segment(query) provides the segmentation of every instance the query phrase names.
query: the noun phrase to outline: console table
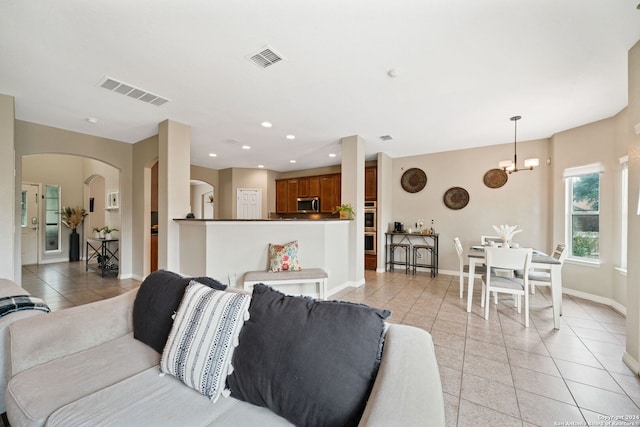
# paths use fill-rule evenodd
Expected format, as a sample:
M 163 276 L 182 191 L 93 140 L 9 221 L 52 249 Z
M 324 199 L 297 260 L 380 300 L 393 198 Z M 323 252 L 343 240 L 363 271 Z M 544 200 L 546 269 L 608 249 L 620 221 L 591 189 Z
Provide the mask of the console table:
M 90 266 L 90 261 L 95 258 L 97 261 L 97 267 L 100 271 L 102 277 L 104 277 L 105 273 L 118 272 L 118 263 L 119 239 L 98 239 L 92 238 L 86 240 L 86 266 L 85 271 L 88 271 Z
M 385 232 L 386 243 L 385 247 L 386 251 L 385 260 L 385 271 L 389 271 L 389 267 L 393 261 L 391 258 L 390 249 L 390 244 L 407 243 L 412 247 L 415 243 L 433 246 L 432 252 L 433 258 L 431 269 L 431 276 L 434 277 L 438 275 L 438 240 L 439 236 L 437 233 L 433 234 L 414 233 L 396 232 Z M 417 260 L 412 260 L 413 264 L 415 264 Z

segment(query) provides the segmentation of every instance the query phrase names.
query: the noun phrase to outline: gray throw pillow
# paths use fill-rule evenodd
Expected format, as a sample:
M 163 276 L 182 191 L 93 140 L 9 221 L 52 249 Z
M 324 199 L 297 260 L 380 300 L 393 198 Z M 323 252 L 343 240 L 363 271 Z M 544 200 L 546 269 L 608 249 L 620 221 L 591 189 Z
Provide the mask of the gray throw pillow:
M 135 299 L 133 309 L 133 327 L 134 337 L 155 349 L 158 353 L 162 353 L 173 324 L 173 315 L 177 310 L 182 299 L 186 288 L 191 279 L 166 270 L 159 270 L 152 273 L 142 282 Z M 225 290 L 227 286 L 211 278 L 203 277 L 193 279 L 214 289 Z
M 250 403 L 268 408 L 297 426 L 356 426 L 361 416 L 378 370 L 384 330 L 384 320 L 390 315 L 390 311 L 371 308 L 365 305 L 333 301 L 322 301 L 301 297 L 287 296 L 263 284 L 258 284 L 254 288 L 249 310 L 250 316 L 240 333 L 239 344 L 234 353 L 232 363 L 234 370 L 227 380 L 232 396 Z

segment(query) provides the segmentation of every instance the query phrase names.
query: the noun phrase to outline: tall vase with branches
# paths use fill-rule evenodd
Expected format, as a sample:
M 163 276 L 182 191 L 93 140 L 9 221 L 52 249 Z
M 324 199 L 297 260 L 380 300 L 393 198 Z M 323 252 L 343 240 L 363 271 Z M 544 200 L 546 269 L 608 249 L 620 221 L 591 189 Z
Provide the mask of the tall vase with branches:
M 60 213 L 61 217 L 61 221 L 64 225 L 72 230 L 69 243 L 69 261 L 80 261 L 79 235 L 77 232 L 77 227 L 81 225 L 84 219 L 88 214 L 85 209 L 78 207 L 63 207 Z

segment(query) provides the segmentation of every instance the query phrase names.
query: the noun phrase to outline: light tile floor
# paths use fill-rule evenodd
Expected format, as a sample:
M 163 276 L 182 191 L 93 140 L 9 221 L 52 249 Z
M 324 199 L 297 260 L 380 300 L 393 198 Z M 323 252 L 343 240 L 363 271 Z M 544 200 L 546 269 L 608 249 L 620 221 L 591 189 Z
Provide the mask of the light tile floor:
M 390 309 L 392 314 L 390 322 L 412 325 L 429 331 L 434 339 L 444 392 L 448 426 L 535 426 L 584 425 L 640 425 L 640 419 L 625 419 L 621 417 L 640 417 L 640 380 L 621 362 L 625 341 L 625 318 L 607 306 L 564 295 L 561 330 L 553 330 L 549 288 L 539 288 L 531 300 L 531 326 L 525 329 L 522 316 L 516 313 L 512 300 L 504 295 L 497 306 L 492 305 L 488 321 L 484 320 L 480 305 L 480 281 L 476 283 L 472 313 L 466 313 L 466 297 L 460 300 L 457 276 L 440 275 L 431 279 L 428 274 L 407 275 L 402 272 L 382 273 L 365 271 L 366 284 L 359 288 L 350 288 L 333 295 L 331 299 L 342 299 Z M 55 310 L 99 300 L 120 294 L 139 285 L 136 280 L 119 280 L 113 276 L 102 278 L 94 272 L 85 272 L 83 262 L 23 267 L 23 286 L 35 296 L 41 297 Z M 603 416 L 619 417 L 615 422 L 607 424 Z

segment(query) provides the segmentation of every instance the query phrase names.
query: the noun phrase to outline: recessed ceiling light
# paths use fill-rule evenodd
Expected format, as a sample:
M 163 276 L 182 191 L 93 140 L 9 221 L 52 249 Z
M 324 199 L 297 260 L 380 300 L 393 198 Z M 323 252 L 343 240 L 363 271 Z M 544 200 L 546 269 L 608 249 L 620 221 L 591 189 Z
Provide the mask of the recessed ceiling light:
M 212 157 L 217 157 L 217 154 L 215 153 L 209 153 L 209 156 Z
M 258 168 L 264 168 L 264 165 L 260 164 L 259 166 L 258 164 Z
M 285 137 L 290 140 L 294 140 L 296 138 L 295 135 L 290 134 Z
M 336 154 L 335 153 L 331 153 L 330 152 L 329 157 L 336 157 Z
M 296 163 L 296 160 L 291 160 L 288 162 L 292 163 Z
M 251 149 L 251 147 L 247 145 L 243 145 L 242 148 L 242 149 L 247 150 Z
M 265 121 L 261 123 L 261 127 L 262 126 L 266 128 L 270 128 L 272 127 L 272 123 Z
M 87 116 L 86 121 L 92 124 L 96 124 L 98 121 L 98 119 L 93 117 L 88 117 Z

